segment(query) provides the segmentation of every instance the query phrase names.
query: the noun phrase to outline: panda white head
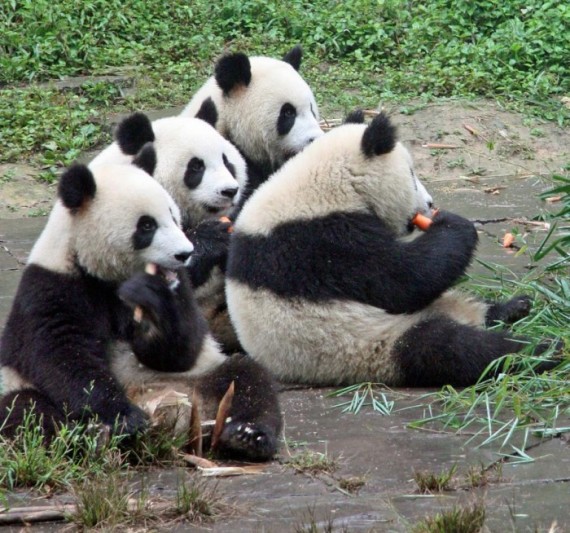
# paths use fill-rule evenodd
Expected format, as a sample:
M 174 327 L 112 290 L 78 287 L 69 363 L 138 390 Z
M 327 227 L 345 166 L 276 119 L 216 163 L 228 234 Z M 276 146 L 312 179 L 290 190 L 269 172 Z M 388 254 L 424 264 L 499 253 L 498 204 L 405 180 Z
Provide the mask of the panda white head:
M 147 116 L 142 113 L 135 113 L 122 121 L 118 126 L 115 133 L 116 143 L 104 151 L 92 162 L 91 166 L 116 159 L 122 159 L 126 155 L 132 160 L 146 142 L 153 142 L 157 160 L 153 177 L 168 191 L 180 208 L 184 227 L 192 227 L 208 217 L 225 214 L 239 199 L 239 195 L 246 181 L 246 165 L 238 150 L 210 124 L 216 120 L 215 109 L 210 99 L 201 107 L 196 118 L 177 116 L 160 119 L 151 123 Z
M 217 129 L 238 147 L 247 160 L 271 172 L 279 168 L 287 160 L 298 153 L 323 133 L 319 125 L 319 117 L 317 105 L 311 89 L 298 73 L 301 62 L 302 52 L 300 47 L 295 47 L 280 60 L 267 57 L 249 57 L 242 53 L 235 53 L 224 56 L 216 64 L 215 75 L 196 95 L 182 114 L 192 113 L 208 97 L 212 97 L 218 109 L 219 122 Z
M 410 221 L 416 213 L 429 215 L 433 206 L 433 199 L 414 172 L 412 157 L 409 152 L 397 139 L 396 130 L 387 115 L 380 113 L 368 125 L 364 125 L 364 116 L 360 110 L 350 114 L 343 125 L 330 133 L 329 142 L 324 146 L 331 158 L 339 158 L 345 166 L 351 188 L 358 194 L 362 206 L 373 210 L 398 235 L 409 233 L 415 228 Z
M 142 271 L 147 263 L 153 263 L 165 271 L 177 270 L 188 263 L 193 247 L 180 228 L 180 216 L 178 208 L 168 193 L 146 172 L 134 165 L 99 165 L 93 169 L 77 164 L 68 169 L 61 177 L 58 186 L 58 198 L 47 224 L 31 252 L 29 262 L 60 273 L 77 274 L 80 270 L 102 280 L 119 282 L 128 278 L 137 271 Z M 141 158 L 134 162 L 148 168 L 153 162 L 154 152 L 151 145 L 146 147 Z

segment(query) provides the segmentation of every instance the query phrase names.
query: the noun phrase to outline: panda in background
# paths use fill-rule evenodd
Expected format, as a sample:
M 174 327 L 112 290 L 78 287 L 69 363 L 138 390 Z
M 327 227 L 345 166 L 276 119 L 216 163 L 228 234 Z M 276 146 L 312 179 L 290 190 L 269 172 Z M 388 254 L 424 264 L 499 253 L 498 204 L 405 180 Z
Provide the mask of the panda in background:
M 214 103 L 217 117 L 216 128 L 239 149 L 247 162 L 248 170 L 247 190 L 241 195 L 238 205 L 241 206 L 255 189 L 290 158 L 301 151 L 323 133 L 319 125 L 319 117 L 317 105 L 311 89 L 298 73 L 302 57 L 302 49 L 296 45 L 280 60 L 267 57 L 249 57 L 242 53 L 235 53 L 223 56 L 215 65 L 215 73 L 195 95 L 182 113 L 183 116 L 194 116 L 208 98 Z
M 227 353 L 237 351 L 240 347 L 228 317 L 224 291 L 224 275 L 229 243 L 229 222 L 220 222 L 220 217 L 228 214 L 238 200 L 247 178 L 246 165 L 238 150 L 214 129 L 217 116 L 212 99 L 206 99 L 194 118 L 177 116 L 159 119 L 153 122 L 143 113 L 134 113 L 119 123 L 115 132 L 115 142 L 100 153 L 90 164 L 92 168 L 102 163 L 129 163 L 148 142 L 152 142 L 156 151 L 157 161 L 154 177 L 170 194 L 181 210 L 183 230 L 195 246 L 189 271 L 197 302 L 208 322 L 211 331 Z
M 251 356 L 266 365 L 280 381 L 325 385 L 351 384 L 366 381 L 381 382 L 391 386 L 462 386 L 475 383 L 490 362 L 506 354 L 522 350 L 528 341 L 504 332 L 483 329 L 498 322 L 511 323 L 528 314 L 531 300 L 523 295 L 501 303 L 481 301 L 449 288 L 465 273 L 479 240 L 472 222 L 444 210 L 434 216 L 431 227 L 412 240 L 408 237 L 414 213 L 430 213 L 431 198 L 414 174 L 410 153 L 396 140 L 395 129 L 383 113 L 368 124 L 345 124 L 324 135 L 286 164 L 252 195 L 237 218 L 228 256 L 226 291 L 228 307 L 240 341 Z M 350 122 L 363 122 L 362 113 L 351 115 Z M 547 349 L 547 342 L 537 346 L 537 353 Z M 556 364 L 544 362 L 544 369 Z
M 0 403 L 0 430 L 6 437 L 14 436 L 31 404 L 42 418 L 44 434 L 51 439 L 60 423 L 94 418 L 128 436 L 132 436 L 147 428 L 147 416 L 127 398 L 126 389 L 155 382 L 178 381 L 188 386 L 194 385 L 204 400 L 203 405 L 217 404 L 233 380 L 236 388 L 231 410 L 220 441 L 220 452 L 243 458 L 260 460 L 270 458 L 276 450 L 281 417 L 276 393 L 269 372 L 246 356 L 227 357 L 221 353 L 196 305 L 184 268 L 194 248 L 179 227 L 180 213 L 174 201 L 154 179 L 136 165 L 151 172 L 155 155 L 151 145 L 146 147 L 131 165 L 72 166 L 61 177 L 58 188 L 58 198 L 45 228 L 31 251 L 1 340 L 0 361 L 5 394 Z M 145 274 L 145 265 L 156 264 L 157 275 Z M 135 320 L 133 310 L 136 306 L 142 310 L 142 320 Z M 119 347 L 126 342 L 130 348 L 129 353 L 120 353 Z

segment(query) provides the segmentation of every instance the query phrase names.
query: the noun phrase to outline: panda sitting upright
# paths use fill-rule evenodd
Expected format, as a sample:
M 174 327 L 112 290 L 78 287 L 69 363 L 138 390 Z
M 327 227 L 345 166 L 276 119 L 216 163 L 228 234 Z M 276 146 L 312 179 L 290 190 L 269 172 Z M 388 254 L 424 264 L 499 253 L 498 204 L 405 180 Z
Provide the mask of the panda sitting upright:
M 275 451 L 281 420 L 277 397 L 269 372 L 246 356 L 227 357 L 221 353 L 196 305 L 184 268 L 190 258 L 193 247 L 180 228 L 180 211 L 165 190 L 145 172 L 133 165 L 98 165 L 91 169 L 76 164 L 62 175 L 58 188 L 58 198 L 46 226 L 32 250 L 21 280 L 1 341 L 0 359 L 5 395 L 0 403 L 0 427 L 4 435 L 14 436 L 31 404 L 41 417 L 45 436 L 50 439 L 60 423 L 94 418 L 130 437 L 147 427 L 147 419 L 143 412 L 128 399 L 125 388 L 153 380 L 193 380 L 201 396 L 211 403 L 218 403 L 231 383 L 235 381 L 235 393 L 228 419 L 220 439 L 219 451 L 247 459 L 268 459 Z M 150 171 L 154 165 L 154 150 L 148 145 L 134 162 Z M 154 264 L 158 275 L 145 274 L 145 265 Z M 126 342 L 132 351 L 121 354 L 116 348 Z M 142 321 L 134 320 L 134 307 L 142 309 Z
M 318 108 L 311 89 L 298 73 L 302 57 L 302 49 L 296 45 L 280 60 L 267 57 L 249 57 L 242 53 L 231 53 L 220 58 L 215 67 L 215 75 L 209 79 L 195 95 L 183 111 L 182 116 L 195 116 L 206 101 L 212 101 L 216 112 L 216 129 L 239 149 L 246 161 L 248 169 L 247 189 L 242 193 L 238 205 L 242 205 L 253 191 L 286 161 L 299 152 L 323 133 L 319 125 Z
M 383 113 L 368 124 L 345 124 L 319 138 L 277 172 L 252 195 L 237 218 L 229 250 L 226 287 L 228 309 L 240 342 L 252 357 L 268 366 L 279 380 L 320 385 L 335 385 L 372 381 L 394 386 L 461 386 L 475 383 L 489 364 L 500 356 L 522 350 L 528 342 L 507 332 L 486 330 L 482 327 L 500 322 L 510 323 L 529 313 L 530 299 L 521 295 L 503 303 L 479 301 L 449 288 L 465 273 L 479 239 L 472 222 L 444 210 L 434 216 L 431 227 L 414 239 L 401 239 L 411 231 L 411 221 L 416 213 L 429 214 L 432 200 L 414 174 L 410 153 L 396 140 L 394 127 Z M 362 122 L 362 113 L 350 116 L 351 122 Z M 546 350 L 548 342 L 537 346 L 537 352 Z M 556 365 L 546 361 L 544 368 Z

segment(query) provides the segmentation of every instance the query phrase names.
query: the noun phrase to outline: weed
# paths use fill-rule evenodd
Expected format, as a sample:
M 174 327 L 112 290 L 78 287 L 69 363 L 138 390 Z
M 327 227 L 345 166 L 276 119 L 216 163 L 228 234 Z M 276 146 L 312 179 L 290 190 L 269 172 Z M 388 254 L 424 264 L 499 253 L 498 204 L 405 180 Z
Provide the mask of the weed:
M 130 523 L 135 519 L 137 510 L 144 508 L 144 501 L 134 499 L 134 493 L 125 478 L 114 471 L 112 474 L 85 480 L 80 484 L 74 486 L 72 491 L 76 502 L 76 510 L 70 518 L 75 523 L 85 528 L 104 527 L 113 528 Z
M 119 439 L 113 438 L 107 442 L 101 442 L 100 435 L 86 430 L 82 425 L 63 426 L 52 442 L 46 445 L 36 415 L 31 411 L 26 415 L 22 427 L 18 429 L 15 439 L 11 440 L 0 438 L 0 488 L 12 490 L 18 487 L 31 487 L 39 490 L 66 487 L 75 481 L 102 473 L 112 472 L 121 467 L 122 458 L 119 449 Z
M 465 484 L 471 488 L 484 487 L 491 483 L 496 483 L 502 480 L 503 462 L 499 461 L 490 468 L 486 467 L 482 464 L 479 467 L 473 466 L 469 468 L 465 476 Z
M 312 507 L 308 507 L 307 511 L 304 513 L 302 522 L 295 525 L 293 531 L 296 533 L 332 533 L 336 532 L 343 533 L 348 533 L 349 529 L 345 524 L 339 527 L 335 527 L 335 522 L 333 518 L 329 516 L 322 520 L 318 520 L 314 506 Z
M 447 533 L 451 532 L 458 533 L 476 533 L 480 532 L 484 524 L 486 513 L 483 503 L 476 503 L 470 506 L 455 506 L 451 509 L 437 514 L 433 517 L 430 517 L 415 525 L 412 529 L 412 533 Z
M 340 478 L 338 480 L 338 484 L 341 489 L 353 494 L 358 493 L 365 484 L 366 480 L 365 476 L 350 476 L 352 477 Z
M 226 506 L 216 484 L 212 485 L 209 481 L 196 475 L 192 475 L 187 481 L 179 481 L 176 502 L 175 513 L 193 522 L 201 522 L 211 520 L 223 511 Z
M 330 474 L 337 470 L 338 466 L 338 460 L 328 454 L 307 449 L 295 454 L 288 459 L 285 464 L 293 468 L 298 472 L 303 473 L 307 473 L 311 475 L 316 475 L 321 473 Z
M 457 466 L 456 464 L 447 470 L 443 470 L 438 474 L 426 471 L 414 471 L 414 479 L 418 487 L 419 492 L 423 494 L 428 493 L 440 492 L 452 490 L 451 483 L 457 470 Z

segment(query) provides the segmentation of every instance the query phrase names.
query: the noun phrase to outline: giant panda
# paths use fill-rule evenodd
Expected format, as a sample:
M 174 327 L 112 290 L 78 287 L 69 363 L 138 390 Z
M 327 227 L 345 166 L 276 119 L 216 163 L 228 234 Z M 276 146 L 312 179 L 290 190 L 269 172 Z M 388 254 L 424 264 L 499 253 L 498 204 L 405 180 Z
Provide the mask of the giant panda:
M 214 335 L 227 353 L 239 350 L 239 344 L 228 318 L 224 292 L 224 275 L 229 239 L 230 222 L 219 221 L 236 205 L 247 178 L 245 162 L 236 148 L 215 130 L 216 112 L 212 101 L 207 99 L 193 117 L 174 116 L 151 121 L 145 114 L 138 112 L 127 117 L 118 124 L 115 133 L 115 141 L 91 161 L 90 167 L 103 163 L 129 163 L 148 142 L 152 142 L 156 152 L 157 161 L 154 177 L 170 194 L 181 210 L 183 230 L 196 247 L 188 268 L 198 304 Z
M 433 217 L 431 227 L 414 238 L 409 235 L 415 213 L 430 214 L 432 200 L 414 173 L 411 155 L 396 139 L 395 129 L 386 115 L 380 113 L 370 124 L 348 123 L 322 136 L 279 170 L 252 195 L 237 218 L 228 256 L 226 291 L 229 312 L 242 345 L 252 357 L 268 366 L 279 380 L 317 385 L 351 384 L 366 381 L 380 382 L 392 386 L 461 386 L 475 383 L 490 362 L 503 355 L 523 349 L 527 341 L 504 331 L 485 330 L 487 325 L 513 322 L 529 312 L 530 299 L 521 295 L 503 303 L 482 301 L 450 288 L 465 272 L 473 256 L 478 238 L 473 224 L 460 216 L 443 210 Z M 362 122 L 363 114 L 353 114 L 349 122 Z
M 32 249 L 1 339 L 0 358 L 4 396 L 0 403 L 0 426 L 3 435 L 15 436 L 31 404 L 41 417 L 45 438 L 52 438 L 58 425 L 70 421 L 86 421 L 94 418 L 130 438 L 147 428 L 147 416 L 127 395 L 127 391 L 146 384 L 177 381 L 194 386 L 204 400 L 203 405 L 218 404 L 233 380 L 236 393 L 220 440 L 219 453 L 255 460 L 268 459 L 275 451 L 281 420 L 277 396 L 270 374 L 260 365 L 246 356 L 227 357 L 221 353 L 196 305 L 184 267 L 191 256 L 193 246 L 180 228 L 180 211 L 170 196 L 144 169 L 151 172 L 155 162 L 155 152 L 149 144 L 131 165 L 74 165 L 63 174 L 58 185 L 58 198 L 43 231 Z M 144 272 L 149 263 L 159 271 L 154 275 Z M 142 309 L 142 318 L 135 319 L 134 308 Z
M 290 158 L 301 151 L 323 133 L 319 125 L 318 107 L 311 89 L 299 74 L 303 51 L 296 45 L 280 60 L 264 56 L 249 57 L 242 53 L 231 53 L 220 58 L 215 67 L 215 74 L 197 92 L 183 111 L 182 116 L 194 116 L 205 102 L 212 101 L 215 109 L 216 128 L 240 150 L 248 165 L 248 184 L 237 205 L 241 206 L 255 189 Z

